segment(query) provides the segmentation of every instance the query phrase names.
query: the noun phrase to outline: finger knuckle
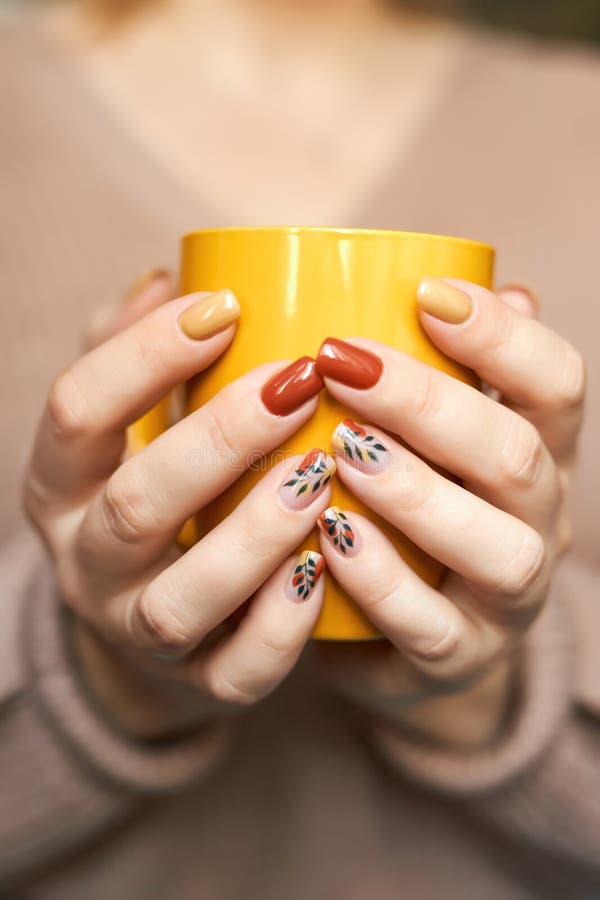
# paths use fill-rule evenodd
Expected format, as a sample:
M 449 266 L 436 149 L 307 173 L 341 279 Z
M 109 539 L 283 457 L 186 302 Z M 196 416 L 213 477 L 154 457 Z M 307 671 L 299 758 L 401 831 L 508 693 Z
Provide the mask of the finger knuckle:
M 501 305 L 498 309 L 498 315 L 490 318 L 487 328 L 483 330 L 481 340 L 478 348 L 480 352 L 484 352 L 497 358 L 501 359 L 513 338 L 514 319 L 509 310 Z
M 220 667 L 213 667 L 207 673 L 206 678 L 208 691 L 213 698 L 221 702 L 234 705 L 249 706 L 257 702 L 262 697 L 259 692 L 247 685 L 243 685 L 239 684 Z
M 132 343 L 131 352 L 132 358 L 136 360 L 137 364 L 152 382 L 162 381 L 169 376 L 170 356 L 163 337 L 155 332 L 151 333 L 147 330 Z
M 236 440 L 234 436 L 231 432 L 231 427 L 227 418 L 220 412 L 218 407 L 215 405 L 211 407 L 207 406 L 204 411 L 207 428 L 210 441 L 216 452 L 226 457 L 232 457 L 237 458 L 239 455 L 239 447 L 236 446 Z
M 368 590 L 364 598 L 363 603 L 366 610 L 372 614 L 375 610 L 383 609 L 394 603 L 406 585 L 406 576 L 402 568 L 391 577 L 388 572 L 382 571 L 371 579 Z
M 285 658 L 298 654 L 302 648 L 303 642 L 298 636 L 295 631 L 287 630 L 281 630 L 277 632 L 262 632 L 258 637 L 258 644 L 263 654 L 269 657 L 274 657 L 276 661 Z
M 507 596 L 517 598 L 529 592 L 537 582 L 544 568 L 546 554 L 544 540 L 538 532 L 527 526 L 516 548 L 504 569 L 504 573 L 497 586 L 497 591 Z
M 586 391 L 587 374 L 584 360 L 580 353 L 569 344 L 563 368 L 563 375 L 557 398 L 558 406 L 563 409 L 576 409 L 583 404 Z
M 439 411 L 441 394 L 440 393 L 437 379 L 434 372 L 424 367 L 418 379 L 416 379 L 413 388 L 413 395 L 412 415 L 417 419 L 430 419 L 435 418 Z
M 396 511 L 403 513 L 415 513 L 427 506 L 435 491 L 435 481 L 431 471 L 423 464 L 417 461 L 413 463 L 402 463 L 399 469 L 395 472 L 394 483 L 390 498 Z
M 132 631 L 141 637 L 144 646 L 151 646 L 159 650 L 172 651 L 183 651 L 188 649 L 190 645 L 190 637 L 189 632 L 185 624 L 177 614 L 175 605 L 168 602 L 162 592 L 157 592 L 152 586 L 148 586 L 140 595 L 135 612 L 135 618 Z
M 121 543 L 135 543 L 155 532 L 159 529 L 160 525 L 146 492 L 140 489 L 133 478 L 120 476 L 114 476 L 108 481 L 102 496 L 102 511 L 109 533 Z
M 273 528 L 263 522 L 257 517 L 250 521 L 239 521 L 236 526 L 235 541 L 240 552 L 254 559 L 260 560 L 270 558 L 278 551 L 280 544 L 284 545 L 287 540 L 287 536 L 281 532 L 275 533 Z
M 72 369 L 67 369 L 56 378 L 49 390 L 46 407 L 48 418 L 53 431 L 61 440 L 72 441 L 82 438 L 92 430 L 93 425 L 90 414 L 89 406 L 78 385 Z
M 450 619 L 445 616 L 437 621 L 432 629 L 435 637 L 422 641 L 415 649 L 416 654 L 424 661 L 432 663 L 441 663 L 449 661 L 456 655 L 461 643 L 461 629 L 456 619 Z
M 500 454 L 500 465 L 502 482 L 511 487 L 530 487 L 535 483 L 540 470 L 544 452 L 544 444 L 540 434 L 536 428 L 524 418 L 515 415 L 509 428 L 508 435 Z

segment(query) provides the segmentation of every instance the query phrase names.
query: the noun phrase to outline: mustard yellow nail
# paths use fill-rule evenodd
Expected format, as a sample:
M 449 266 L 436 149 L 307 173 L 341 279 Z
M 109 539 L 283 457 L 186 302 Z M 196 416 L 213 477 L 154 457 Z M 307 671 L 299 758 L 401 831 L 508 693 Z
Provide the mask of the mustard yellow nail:
M 448 323 L 457 324 L 464 322 L 471 314 L 473 307 L 472 300 L 465 292 L 441 279 L 427 276 L 422 279 L 417 290 L 417 302 L 420 309 Z
M 179 325 L 183 332 L 190 338 L 199 340 L 208 338 L 223 330 L 237 320 L 240 314 L 240 306 L 234 294 L 229 290 L 220 290 L 198 300 L 186 310 L 179 318 Z

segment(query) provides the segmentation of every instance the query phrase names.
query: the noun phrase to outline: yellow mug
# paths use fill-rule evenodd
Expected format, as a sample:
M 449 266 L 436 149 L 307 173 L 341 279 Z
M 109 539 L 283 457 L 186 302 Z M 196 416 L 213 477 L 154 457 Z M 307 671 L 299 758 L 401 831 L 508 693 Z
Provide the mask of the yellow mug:
M 186 386 L 186 413 L 198 408 L 227 384 L 261 363 L 275 359 L 290 360 L 306 355 L 315 356 L 325 337 L 363 336 L 387 343 L 473 386 L 480 386 L 474 374 L 443 355 L 428 338 L 419 321 L 415 299 L 417 287 L 422 276 L 459 277 L 488 287 L 492 286 L 494 250 L 484 243 L 451 237 L 396 231 L 309 227 L 235 227 L 196 231 L 183 236 L 180 279 L 181 294 L 230 288 L 241 303 L 241 314 L 231 346 L 210 368 Z M 326 571 L 325 600 L 312 636 L 324 639 L 352 640 L 379 637 L 379 633 Z M 388 535 L 404 559 L 431 585 L 438 585 L 445 569 L 352 495 L 338 479 L 334 479 L 331 504 L 365 513 Z M 323 391 L 315 415 L 280 448 L 281 453 L 301 453 L 315 447 L 329 450 L 332 432 L 340 420 L 353 414 Z M 230 513 L 264 472 L 263 465 L 252 466 L 227 491 L 183 527 L 179 542 L 188 547 Z M 167 398 L 130 428 L 130 446 L 134 452 L 169 427 L 169 404 Z M 301 548 L 319 549 L 317 529 Z

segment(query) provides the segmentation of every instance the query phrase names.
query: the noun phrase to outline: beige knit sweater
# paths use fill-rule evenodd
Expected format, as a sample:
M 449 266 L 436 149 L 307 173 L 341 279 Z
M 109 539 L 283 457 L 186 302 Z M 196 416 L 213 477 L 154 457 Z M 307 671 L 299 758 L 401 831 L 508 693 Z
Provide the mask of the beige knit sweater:
M 600 897 L 600 465 L 600 312 L 598 286 L 600 183 L 600 58 L 475 34 L 466 39 L 464 60 L 418 145 L 360 215 L 344 224 L 460 233 L 489 240 L 499 248 L 500 280 L 518 278 L 538 287 L 546 321 L 579 345 L 587 358 L 590 376 L 589 413 L 573 497 L 576 515 L 574 548 L 560 565 L 549 604 L 523 646 L 519 696 L 504 729 L 492 745 L 468 754 L 418 743 L 322 691 L 309 647 L 294 673 L 270 698 L 237 718 L 230 731 L 208 730 L 176 743 L 137 744 L 123 735 L 94 707 L 72 661 L 51 569 L 19 513 L 18 482 L 52 374 L 77 354 L 83 325 L 98 302 L 117 295 L 138 271 L 175 260 L 178 234 L 193 227 L 223 224 L 214 212 L 199 207 L 129 140 L 56 50 L 28 26 L 8 20 L 0 25 L 0 337 L 1 507 L 0 714 L 0 895 L 31 900 L 153 900 L 159 898 L 218 900 L 336 900 L 582 898 Z

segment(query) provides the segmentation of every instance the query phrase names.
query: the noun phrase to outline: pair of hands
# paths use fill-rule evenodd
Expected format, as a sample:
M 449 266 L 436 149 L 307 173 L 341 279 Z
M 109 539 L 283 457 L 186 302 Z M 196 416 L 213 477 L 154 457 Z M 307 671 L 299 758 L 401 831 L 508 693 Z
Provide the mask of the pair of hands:
M 208 367 L 231 342 L 239 309 L 231 294 L 174 297 L 168 274 L 156 273 L 99 333 L 97 344 L 54 381 L 39 428 L 24 488 L 25 507 L 51 553 L 62 598 L 75 615 L 75 640 L 92 686 L 125 728 L 146 737 L 259 700 L 273 690 L 292 669 L 320 613 L 323 563 L 389 640 L 351 646 L 326 644 L 315 647 L 327 678 L 346 694 L 435 736 L 465 743 L 486 738 L 507 695 L 511 655 L 545 601 L 554 562 L 570 540 L 565 494 L 582 417 L 585 376 L 582 358 L 570 344 L 534 319 L 534 302 L 516 288 L 496 296 L 476 285 L 449 279 L 424 279 L 417 296 L 422 326 L 446 355 L 475 370 L 497 396 L 480 392 L 390 347 L 365 339 L 326 342 L 316 363 L 266 363 L 229 385 L 203 407 L 184 418 L 135 456 L 126 456 L 126 428 L 172 388 Z M 348 420 L 334 435 L 335 462 L 325 453 L 287 459 L 274 467 L 223 522 L 184 554 L 174 542 L 182 523 L 221 493 L 240 473 L 239 461 L 276 448 L 314 414 L 323 380 L 333 396 L 353 411 L 360 425 Z M 450 569 L 438 591 L 428 586 L 409 568 L 378 528 L 362 515 L 329 508 L 331 477 L 340 477 L 355 495 Z M 314 526 L 319 520 L 322 553 L 296 559 L 292 553 Z M 465 716 L 455 715 L 446 733 L 444 716 L 431 715 L 439 696 L 447 708 L 453 694 Z M 208 448 L 204 471 L 188 466 L 189 449 Z M 425 459 L 462 480 L 462 485 L 438 473 Z M 243 617 L 235 613 L 251 598 Z

